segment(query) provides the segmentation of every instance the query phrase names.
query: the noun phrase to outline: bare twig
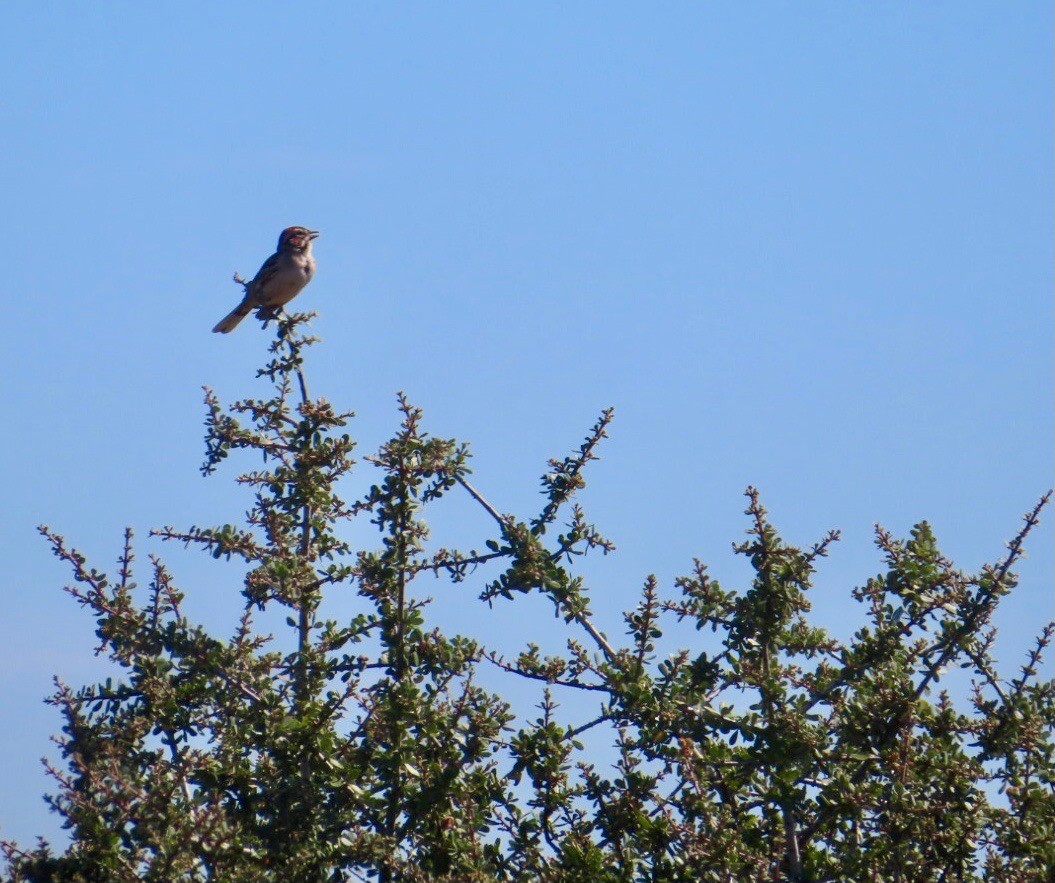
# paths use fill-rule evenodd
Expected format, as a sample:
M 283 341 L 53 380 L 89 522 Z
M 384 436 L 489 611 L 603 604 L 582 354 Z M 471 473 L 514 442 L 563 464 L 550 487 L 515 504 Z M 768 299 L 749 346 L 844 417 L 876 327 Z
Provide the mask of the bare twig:
M 508 527 L 509 518 L 501 514 L 467 481 L 462 476 L 458 475 L 454 478 L 492 517 L 502 528 Z

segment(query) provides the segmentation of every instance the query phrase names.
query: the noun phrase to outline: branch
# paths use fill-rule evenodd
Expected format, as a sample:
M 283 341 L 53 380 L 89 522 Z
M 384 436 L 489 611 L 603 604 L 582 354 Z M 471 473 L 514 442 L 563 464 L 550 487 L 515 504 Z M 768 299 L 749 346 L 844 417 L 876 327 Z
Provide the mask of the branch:
M 504 516 L 497 511 L 479 492 L 460 475 L 456 475 L 455 480 L 482 506 L 503 529 L 507 527 L 510 520 L 508 516 Z
M 610 663 L 616 658 L 616 652 L 608 642 L 604 635 L 595 628 L 592 623 L 586 615 L 582 613 L 575 612 L 572 615 L 575 621 L 579 623 L 590 635 L 595 641 L 604 653 Z
M 992 577 L 992 583 L 979 599 L 960 627 L 943 642 L 944 646 L 937 660 L 928 666 L 927 673 L 913 693 L 913 702 L 924 694 L 939 672 L 944 667 L 963 639 L 977 630 L 992 612 L 999 595 L 998 589 L 1004 585 L 1011 567 L 1021 557 L 1023 544 L 1026 538 L 1039 521 L 1039 514 L 1052 497 L 1053 491 L 1049 490 L 1023 518 L 1024 524 L 1016 536 L 1008 545 L 1008 553 L 996 570 L 990 570 Z
M 526 678 L 564 687 L 592 691 L 609 693 L 611 689 L 603 685 L 590 684 L 574 679 L 565 679 L 555 676 L 550 676 L 540 672 L 532 672 L 518 665 L 506 662 L 494 652 L 484 654 L 484 658 L 500 669 L 509 673 L 517 674 Z

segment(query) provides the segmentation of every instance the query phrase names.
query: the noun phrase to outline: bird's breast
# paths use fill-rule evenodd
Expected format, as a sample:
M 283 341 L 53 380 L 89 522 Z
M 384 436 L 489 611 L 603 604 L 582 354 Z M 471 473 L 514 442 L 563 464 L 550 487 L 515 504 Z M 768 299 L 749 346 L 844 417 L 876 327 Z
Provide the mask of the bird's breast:
M 255 293 L 258 302 L 272 306 L 283 305 L 297 295 L 312 278 L 316 264 L 313 259 L 285 261 L 275 267 L 266 277 L 260 279 Z

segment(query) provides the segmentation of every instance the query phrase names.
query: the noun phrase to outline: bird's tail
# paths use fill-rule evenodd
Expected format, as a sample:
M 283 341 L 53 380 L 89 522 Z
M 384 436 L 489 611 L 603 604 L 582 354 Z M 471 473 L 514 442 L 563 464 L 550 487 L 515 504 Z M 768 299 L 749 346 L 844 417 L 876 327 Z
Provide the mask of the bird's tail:
M 228 314 L 212 329 L 213 333 L 230 333 L 252 310 L 252 306 L 247 300 L 243 300 L 239 305 Z

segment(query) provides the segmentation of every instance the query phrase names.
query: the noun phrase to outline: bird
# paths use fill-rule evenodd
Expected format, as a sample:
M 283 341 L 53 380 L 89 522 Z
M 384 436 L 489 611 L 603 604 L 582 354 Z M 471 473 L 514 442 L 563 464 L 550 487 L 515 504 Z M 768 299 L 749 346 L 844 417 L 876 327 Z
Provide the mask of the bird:
M 252 280 L 245 284 L 245 294 L 241 302 L 211 330 L 215 333 L 229 333 L 256 308 L 258 319 L 266 320 L 275 317 L 278 310 L 298 295 L 313 277 L 317 263 L 312 253 L 312 243 L 320 234 L 301 226 L 291 226 L 284 229 L 279 236 L 276 252 L 266 260 Z

